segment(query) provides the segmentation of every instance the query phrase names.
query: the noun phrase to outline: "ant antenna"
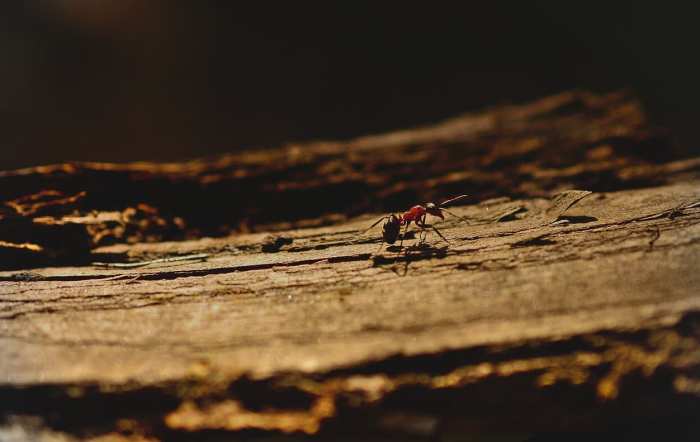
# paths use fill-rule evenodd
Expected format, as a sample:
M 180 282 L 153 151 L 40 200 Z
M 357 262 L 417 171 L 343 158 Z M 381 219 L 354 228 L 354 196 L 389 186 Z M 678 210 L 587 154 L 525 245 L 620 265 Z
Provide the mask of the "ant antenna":
M 442 203 L 437 206 L 441 208 L 443 208 L 442 207 L 460 200 L 467 197 L 469 195 L 463 194 L 465 195 L 461 195 L 454 197 L 442 202 Z
M 464 222 L 468 222 L 468 220 L 444 208 L 444 206 L 453 203 L 462 199 L 466 198 L 468 195 L 464 194 L 465 195 L 460 195 L 449 199 L 443 202 L 438 206 L 440 210 L 444 211 L 452 216 L 457 218 Z

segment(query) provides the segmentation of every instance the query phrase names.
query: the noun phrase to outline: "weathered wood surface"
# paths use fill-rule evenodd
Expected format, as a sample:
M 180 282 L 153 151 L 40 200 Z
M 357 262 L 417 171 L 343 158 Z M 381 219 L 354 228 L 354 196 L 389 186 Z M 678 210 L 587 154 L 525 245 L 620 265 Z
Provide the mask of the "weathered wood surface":
M 606 191 L 659 185 L 694 175 L 700 170 L 700 161 L 669 145 L 663 131 L 650 127 L 637 101 L 625 94 L 596 95 L 581 92 L 561 94 L 526 105 L 502 107 L 460 117 L 429 127 L 361 138 L 344 142 L 318 142 L 228 155 L 212 159 L 170 164 L 137 163 L 123 164 L 81 163 L 60 164 L 0 173 L 0 261 L 0 267 L 22 268 L 57 264 L 85 264 L 91 260 L 90 251 L 96 247 L 117 242 L 139 242 L 227 235 L 232 232 L 263 231 L 332 224 L 347 217 L 366 213 L 399 210 L 420 201 L 430 201 L 467 192 L 477 201 L 499 197 L 543 197 L 559 190 L 575 188 Z
M 377 212 L 333 218 L 320 207 L 308 217 L 327 216 L 314 227 L 300 229 L 301 215 L 285 230 L 270 200 L 260 206 L 270 213 L 252 224 L 276 221 L 276 230 L 165 242 L 80 246 L 85 260 L 143 263 L 154 259 L 195 255 L 198 259 L 154 262 L 138 267 L 79 265 L 6 270 L 0 272 L 0 413 L 7 420 L 0 434 L 26 433 L 29 428 L 44 428 L 46 440 L 65 437 L 89 438 L 95 435 L 130 440 L 226 440 L 233 435 L 316 434 L 322 437 L 397 435 L 427 437 L 503 433 L 519 441 L 534 433 L 561 430 L 635 429 L 642 435 L 688 426 L 700 407 L 700 182 L 696 159 L 683 159 L 675 152 L 659 152 L 653 159 L 635 140 L 650 140 L 638 109 L 619 96 L 605 99 L 585 96 L 600 104 L 599 115 L 625 101 L 640 119 L 624 133 L 626 158 L 600 163 L 593 152 L 604 150 L 588 134 L 608 119 L 585 126 L 561 124 L 558 139 L 587 138 L 577 146 L 578 160 L 561 154 L 568 166 L 542 169 L 552 152 L 502 163 L 503 170 L 535 165 L 531 176 L 484 178 L 485 182 L 520 182 L 519 197 L 486 199 L 490 191 L 478 190 L 470 204 L 452 209 L 468 222 L 450 218 L 439 226 L 450 241 L 449 247 L 432 233 L 423 247 L 410 235 L 403 251 L 390 247 L 379 250 L 380 226 L 363 236 L 357 234 L 381 215 Z M 409 159 L 403 176 L 382 178 L 399 184 L 386 195 L 451 194 L 469 189 L 459 161 L 434 163 L 417 153 L 419 159 Z M 18 180 L 29 195 L 51 188 L 66 196 L 95 190 L 65 184 L 101 167 L 84 165 L 42 189 L 39 170 L 6 173 L 0 180 Z M 405 157 L 405 148 L 441 153 L 446 148 L 435 140 L 440 127 L 385 138 L 382 147 L 400 151 L 391 161 Z M 184 231 L 197 223 L 192 207 L 176 212 L 155 200 L 145 202 L 167 220 L 181 216 Z M 408 172 L 424 161 L 441 170 L 425 188 L 427 177 L 413 183 Z M 52 219 L 87 216 L 84 210 L 123 210 L 125 206 L 97 208 L 87 204 L 74 213 L 50 211 Z M 583 121 L 575 109 L 542 117 Z M 524 123 L 515 141 L 535 130 Z M 107 167 L 125 170 L 133 180 L 135 165 Z M 4 194 L 13 202 L 22 196 L 17 188 Z M 579 191 L 558 192 L 574 184 L 589 184 Z M 617 157 L 620 146 L 610 141 L 608 152 Z M 552 124 L 529 115 L 529 125 Z M 499 149 L 484 142 L 486 158 Z M 226 212 L 229 227 L 242 219 Z M 71 253 L 44 257 L 61 261 Z M 15 208 L 14 221 L 26 217 Z M 469 161 L 483 165 L 483 155 Z M 328 169 L 316 171 L 326 180 Z

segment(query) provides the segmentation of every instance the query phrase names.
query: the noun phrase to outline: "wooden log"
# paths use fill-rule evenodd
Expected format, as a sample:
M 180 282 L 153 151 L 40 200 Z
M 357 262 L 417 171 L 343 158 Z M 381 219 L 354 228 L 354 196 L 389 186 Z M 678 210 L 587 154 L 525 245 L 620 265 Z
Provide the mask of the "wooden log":
M 569 188 L 604 191 L 660 185 L 697 172 L 700 162 L 669 145 L 662 131 L 650 128 L 636 99 L 623 93 L 600 96 L 573 91 L 524 105 L 503 107 L 463 116 L 429 127 L 365 137 L 345 142 L 317 142 L 222 156 L 212 159 L 170 164 L 136 163 L 125 164 L 75 163 L 0 172 L 0 202 L 4 201 L 4 211 L 0 211 L 0 267 L 15 268 L 50 264 L 77 264 L 89 261 L 91 248 L 117 242 L 140 242 L 227 235 L 239 231 L 266 231 L 327 224 L 364 213 L 402 209 L 419 201 L 431 201 L 466 192 L 476 201 L 497 197 L 540 197 Z M 70 232 L 71 242 L 62 241 L 64 230 Z M 75 237 L 82 229 L 84 238 Z
M 520 107 L 497 109 L 430 128 L 342 143 L 320 143 L 303 149 L 283 148 L 224 160 L 157 166 L 145 164 L 60 166 L 5 173 L 4 199 L 13 201 L 12 218 L 37 220 L 21 211 L 41 210 L 53 220 L 84 217 L 91 211 L 119 213 L 142 202 L 165 220 L 181 217 L 181 232 L 229 232 L 225 235 L 164 242 L 171 232 L 103 245 L 91 241 L 79 265 L 24 268 L 0 271 L 0 414 L 4 420 L 0 435 L 43 430 L 45 437 L 88 439 L 96 435 L 123 440 L 222 440 L 246 436 L 296 437 L 310 433 L 320 438 L 454 438 L 487 434 L 515 441 L 553 431 L 604 431 L 646 438 L 681 430 L 700 435 L 696 420 L 700 397 L 700 275 L 697 271 L 700 254 L 700 161 L 671 151 L 648 153 L 652 138 L 630 97 L 567 94 Z M 431 231 L 422 245 L 415 230 L 404 238 L 405 248 L 381 246 L 381 227 L 359 234 L 382 214 L 364 210 L 456 193 L 473 184 L 477 197 L 452 211 L 467 222 L 451 217 L 438 224 L 449 245 Z M 224 220 L 204 221 L 202 202 L 160 200 L 167 179 L 178 189 L 200 189 L 189 196 L 223 198 L 234 184 L 248 179 L 261 191 L 259 208 L 241 189 L 242 206 L 211 209 Z M 110 189 L 96 196 L 102 178 L 127 190 L 117 202 L 109 203 Z M 308 199 L 349 188 L 346 204 L 326 207 L 330 194 L 313 204 Z M 32 206 L 28 203 L 75 197 L 76 210 L 57 210 L 65 205 Z M 44 199 L 21 197 L 48 189 L 57 192 Z M 365 179 L 366 195 L 346 183 Z M 289 204 L 274 205 L 276 191 L 289 198 Z M 258 231 L 242 233 L 240 222 L 245 219 Z M 284 218 L 292 202 L 305 208 Z

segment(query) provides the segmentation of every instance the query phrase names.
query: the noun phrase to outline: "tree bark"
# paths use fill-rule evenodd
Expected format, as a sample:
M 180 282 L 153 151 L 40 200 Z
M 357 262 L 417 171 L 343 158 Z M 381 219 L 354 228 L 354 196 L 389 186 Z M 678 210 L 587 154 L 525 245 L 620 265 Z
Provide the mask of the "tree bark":
M 665 147 L 663 134 L 648 127 L 635 101 L 625 94 L 602 96 L 572 92 L 521 106 L 496 108 L 431 127 L 348 141 L 291 146 L 180 164 L 73 164 L 0 173 L 5 208 L 0 223 L 0 353 L 2 433 L 42 431 L 46 438 L 103 436 L 131 440 L 226 440 L 232 436 L 306 434 L 332 439 L 340 436 L 453 438 L 487 433 L 517 440 L 559 430 L 631 432 L 641 437 L 683 429 L 699 435 L 695 419 L 700 401 L 700 274 L 700 160 Z M 383 212 L 462 193 L 473 195 L 466 205 L 450 208 L 457 216 L 436 224 L 450 244 L 431 231 L 422 245 L 415 229 L 404 237 L 403 247 L 381 245 L 381 226 L 362 234 Z

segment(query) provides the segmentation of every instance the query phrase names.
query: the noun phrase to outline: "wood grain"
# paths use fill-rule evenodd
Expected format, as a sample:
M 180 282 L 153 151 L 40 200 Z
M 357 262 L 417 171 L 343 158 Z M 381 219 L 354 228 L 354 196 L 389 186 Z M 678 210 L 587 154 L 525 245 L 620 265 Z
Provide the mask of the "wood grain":
M 0 270 L 0 413 L 6 421 L 0 435 L 39 427 L 47 439 L 109 437 L 124 440 L 222 440 L 235 436 L 275 436 L 314 434 L 319 438 L 370 437 L 454 438 L 484 432 L 516 439 L 550 431 L 622 431 L 632 426 L 641 434 L 688 424 L 700 403 L 700 272 L 700 180 L 697 159 L 643 150 L 649 136 L 640 111 L 623 95 L 568 94 L 521 107 L 499 108 L 429 128 L 341 143 L 320 143 L 299 150 L 295 169 L 289 147 L 211 161 L 156 166 L 147 164 L 58 166 L 5 173 L 0 178 L 18 186 L 3 195 L 14 204 L 12 219 L 35 223 L 38 215 L 69 224 L 93 209 L 104 219 L 137 201 L 128 191 L 122 200 L 96 208 L 89 196 L 102 178 L 130 187 L 139 175 L 145 196 L 141 210 L 170 223 L 148 240 L 149 222 L 132 228 L 136 239 L 116 238 L 103 245 L 85 229 L 85 244 L 64 243 L 65 255 L 47 255 L 30 266 Z M 371 210 L 415 197 L 448 196 L 475 184 L 475 197 L 452 211 L 467 221 L 449 217 L 438 225 L 450 244 L 430 232 L 424 244 L 410 231 L 403 248 L 381 246 L 380 228 L 359 234 L 382 214 Z M 256 178 L 256 200 L 242 198 L 239 209 L 217 208 L 209 225 L 196 218 L 197 201 L 176 206 L 156 198 L 166 176 L 186 187 Z M 338 176 L 346 186 L 354 172 L 365 193 L 349 189 L 344 205 L 326 207 L 315 195 L 340 194 L 331 182 Z M 273 204 L 276 191 L 295 204 L 304 197 L 320 206 L 283 222 L 287 206 Z M 216 224 L 230 226 L 215 236 L 193 235 Z M 246 218 L 257 231 L 245 233 L 233 225 Z M 26 244 L 48 245 L 30 240 L 39 228 L 28 226 Z M 520 148 L 509 163 L 503 155 L 515 145 Z M 50 188 L 57 193 L 18 199 Z M 557 141 L 541 135 L 558 127 Z M 221 198 L 225 186 L 210 191 Z M 81 262 L 71 262 L 80 246 Z

